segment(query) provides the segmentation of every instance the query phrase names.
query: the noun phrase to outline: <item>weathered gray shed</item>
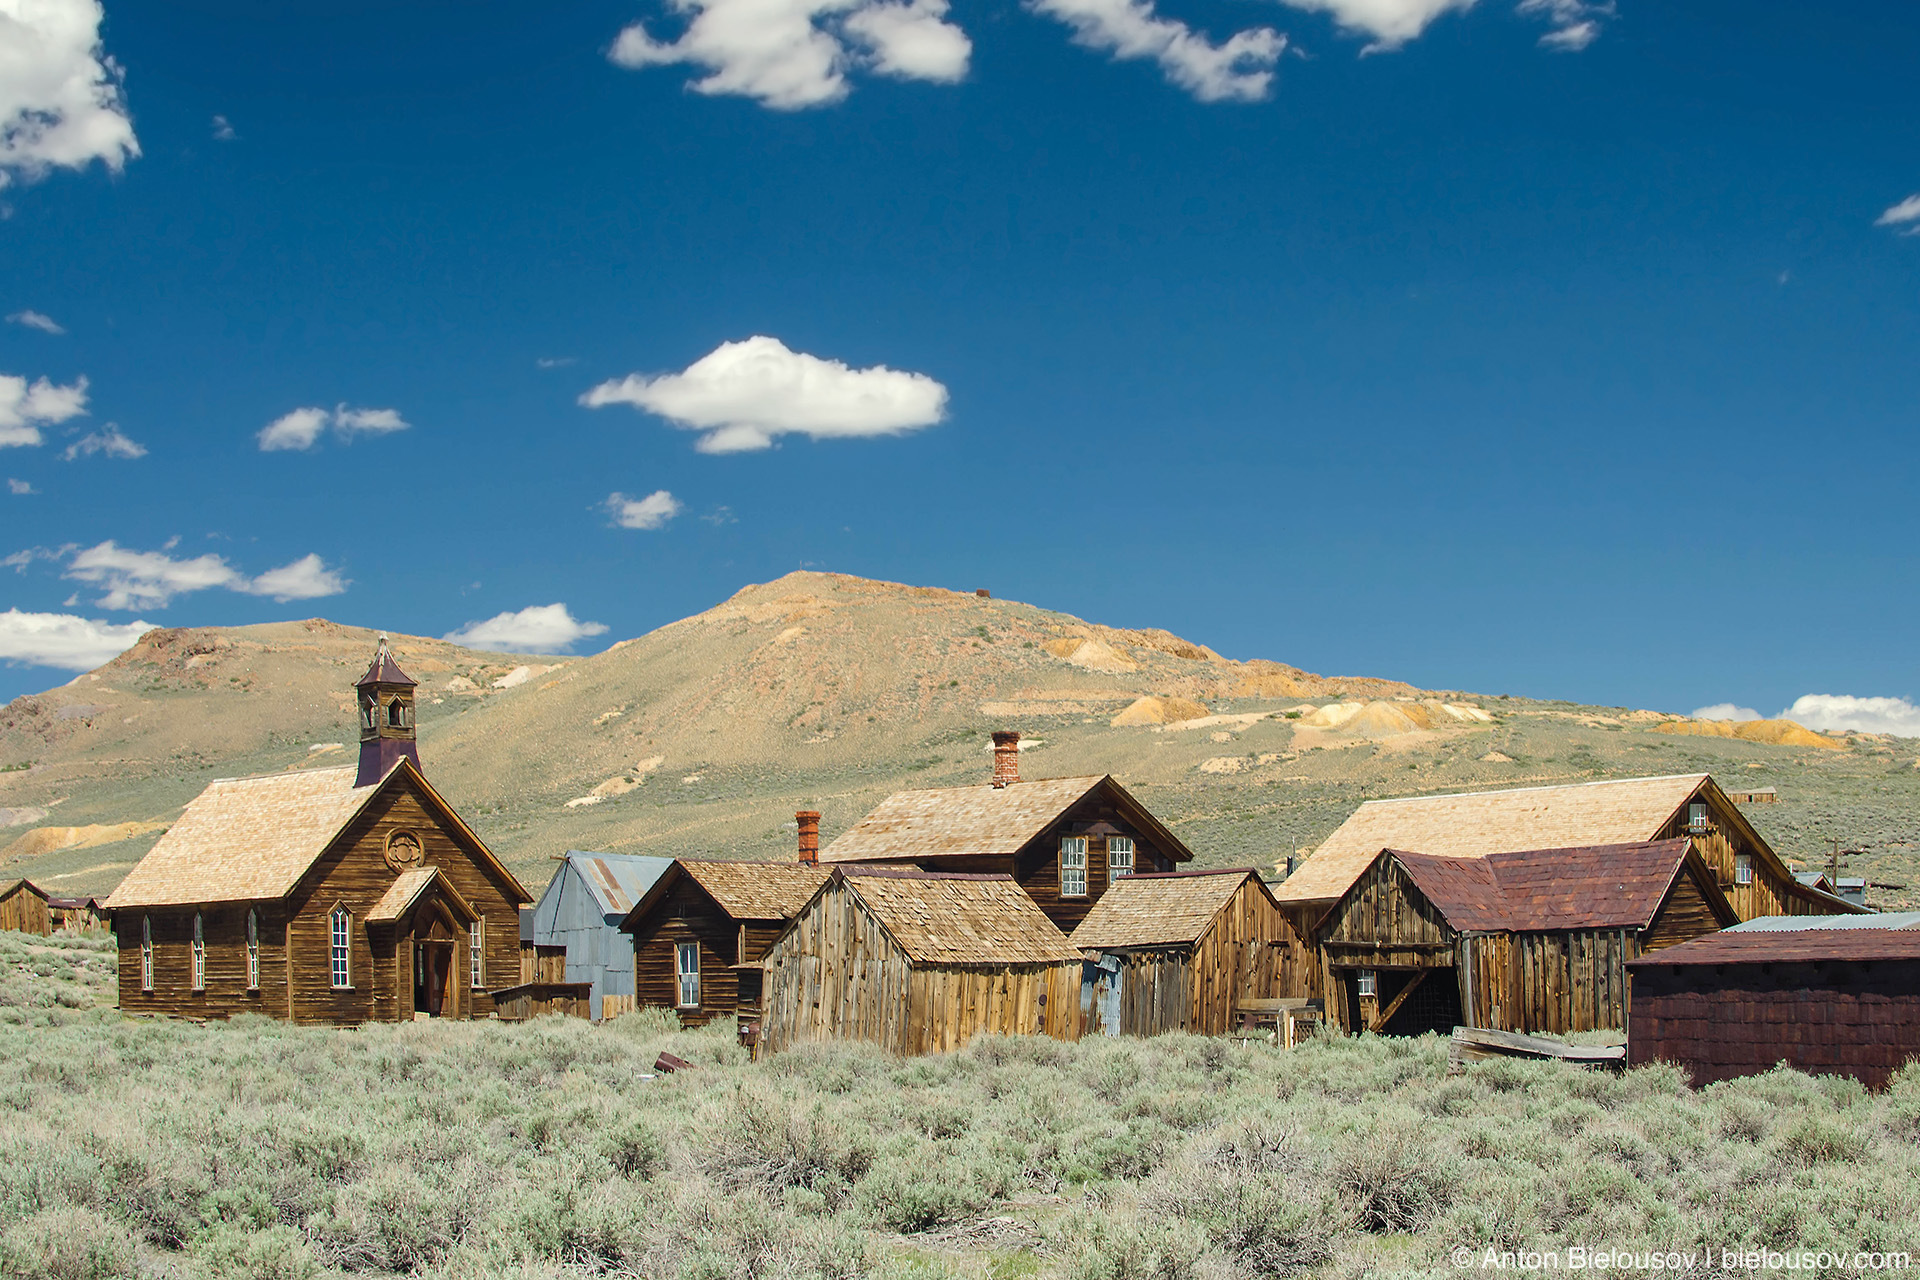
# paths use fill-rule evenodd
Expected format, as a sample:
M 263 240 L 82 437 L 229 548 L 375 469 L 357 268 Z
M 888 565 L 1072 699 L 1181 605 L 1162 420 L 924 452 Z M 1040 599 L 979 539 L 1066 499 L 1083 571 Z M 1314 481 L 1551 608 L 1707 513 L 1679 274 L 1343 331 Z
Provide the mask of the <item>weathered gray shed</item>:
M 672 858 L 569 851 L 533 910 L 533 944 L 538 947 L 565 947 L 565 981 L 592 984 L 588 1015 L 597 1020 L 608 1015 L 609 1003 L 614 1014 L 630 1010 L 634 1003 L 634 951 L 631 938 L 620 930 L 621 922 L 653 885 L 673 864 Z

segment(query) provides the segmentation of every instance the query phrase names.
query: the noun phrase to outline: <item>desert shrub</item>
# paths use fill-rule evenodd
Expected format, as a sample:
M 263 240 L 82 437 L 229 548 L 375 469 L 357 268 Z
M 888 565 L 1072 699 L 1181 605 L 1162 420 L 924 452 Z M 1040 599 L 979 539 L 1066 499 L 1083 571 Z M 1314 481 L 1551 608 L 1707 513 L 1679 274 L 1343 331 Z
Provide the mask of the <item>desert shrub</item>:
M 0 1274 L 48 1280 L 111 1280 L 138 1275 L 135 1241 L 126 1228 L 85 1207 L 72 1206 L 47 1209 L 9 1226 L 0 1235 Z
M 1454 1184 L 1451 1170 L 1415 1132 L 1401 1129 L 1354 1135 L 1331 1163 L 1332 1183 L 1360 1229 L 1371 1232 L 1417 1232 L 1450 1203 Z
M 601 1134 L 599 1141 L 600 1152 L 616 1172 L 629 1179 L 648 1179 L 666 1165 L 667 1146 L 652 1122 L 642 1117 L 625 1117 Z
M 904 1233 L 919 1232 L 981 1212 L 995 1200 L 990 1163 L 947 1153 L 929 1160 L 928 1153 L 918 1152 L 887 1158 L 876 1165 L 855 1190 L 855 1202 L 862 1217 L 883 1230 Z
M 296 1229 L 276 1224 L 259 1230 L 219 1229 L 198 1238 L 190 1252 L 195 1274 L 209 1280 L 254 1280 L 258 1277 L 274 1277 L 278 1280 L 313 1280 L 320 1275 L 320 1266 L 305 1238 Z
M 1772 1145 L 1784 1162 L 1803 1167 L 1832 1162 L 1850 1162 L 1860 1159 L 1866 1152 L 1866 1136 L 1847 1122 L 1817 1114 L 1804 1114 L 1783 1128 Z
M 788 1186 L 824 1191 L 831 1197 L 860 1179 L 871 1165 L 874 1154 L 871 1136 L 855 1126 L 834 1122 L 820 1101 L 799 1106 L 770 1091 L 738 1087 L 708 1126 L 696 1156 L 701 1167 L 724 1191 L 755 1190 L 777 1196 Z

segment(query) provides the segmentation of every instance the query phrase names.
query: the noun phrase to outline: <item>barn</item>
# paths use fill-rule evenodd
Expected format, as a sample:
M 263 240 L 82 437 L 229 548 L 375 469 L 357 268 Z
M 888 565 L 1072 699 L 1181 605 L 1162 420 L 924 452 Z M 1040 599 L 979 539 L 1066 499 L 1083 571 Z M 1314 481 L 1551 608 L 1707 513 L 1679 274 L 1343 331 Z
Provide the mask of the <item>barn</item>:
M 810 863 L 681 858 L 660 875 L 622 921 L 620 928 L 631 937 L 637 1005 L 676 1009 L 684 1026 L 699 1026 L 718 1018 L 735 1018 L 750 1038 L 760 1008 L 761 958 L 767 946 L 826 879 L 827 872 Z
M 1608 846 L 1501 853 L 1478 857 L 1443 857 L 1383 850 L 1325 916 L 1315 934 L 1327 970 L 1328 1022 L 1348 1030 L 1413 1035 L 1465 1025 L 1500 1031 L 1557 1033 L 1626 1029 L 1628 1008 L 1627 962 L 1736 922 L 1733 912 L 1703 856 L 1685 838 Z
M 1851 1076 L 1871 1088 L 1883 1088 L 1902 1066 L 1920 1055 L 1920 911 L 1881 915 L 1754 921 L 1640 958 L 1628 964 L 1632 993 L 1627 1055 L 1630 1066 L 1667 1060 L 1685 1068 L 1696 1086 L 1767 1071 L 1781 1062 L 1807 1073 Z
M 1291 997 L 1307 987 L 1306 974 L 1289 970 L 1306 953 L 1286 916 L 1258 873 L 1244 869 L 1144 874 L 1115 883 L 1069 936 L 1072 944 L 1086 954 L 1080 996 L 1085 1035 L 1153 1035 L 1173 1030 L 1210 1035 L 1224 1034 L 1236 1025 L 1236 1009 L 1247 1001 Z
M 674 862 L 661 857 L 568 851 L 532 910 L 530 945 L 537 956 L 555 948 L 564 957 L 561 974 L 552 981 L 574 984 L 586 983 L 591 987 L 586 1014 L 596 1020 L 632 1010 L 635 1000 L 633 940 L 620 929 L 625 918 Z M 523 974 L 528 982 L 538 981 L 538 974 Z
M 904 1056 L 956 1050 L 978 1035 L 1044 1034 L 1060 1039 L 1078 1038 L 1082 954 L 1007 874 L 926 872 L 908 868 L 838 867 L 767 949 L 761 1048 L 769 1052 L 816 1040 L 865 1040 Z
M 0 929 L 47 936 L 52 932 L 48 895 L 30 880 L 22 878 L 0 882 Z
M 1472 793 L 1423 796 L 1365 802 L 1274 891 L 1281 904 L 1328 909 L 1372 866 L 1383 849 L 1402 849 L 1449 857 L 1476 857 L 1508 851 L 1602 846 L 1685 838 L 1691 841 L 1741 921 L 1769 915 L 1827 915 L 1863 910 L 1815 887 L 1801 883 L 1708 774 L 1690 774 Z
M 532 897 L 421 774 L 413 736 L 413 682 L 399 669 L 383 635 L 374 661 L 356 688 L 362 709 L 359 765 L 214 781 L 200 794 L 106 900 L 118 941 L 120 1007 L 127 1011 L 217 1018 L 250 1011 L 301 1022 L 342 1025 L 441 1016 L 463 1018 L 493 1013 L 492 990 L 519 977 L 518 911 Z
M 48 903 L 52 928 L 63 933 L 78 933 L 107 928 L 109 924 L 104 907 L 104 898 L 93 896 L 49 896 Z
M 995 764 L 991 781 L 985 785 L 895 792 L 820 853 L 823 865 L 887 864 L 928 870 L 1011 875 L 1061 930 L 1072 931 L 1111 884 L 1138 873 L 1171 871 L 1192 860 L 1192 851 L 1109 775 L 1026 781 L 1019 777 L 1018 733 L 1002 731 L 993 734 Z

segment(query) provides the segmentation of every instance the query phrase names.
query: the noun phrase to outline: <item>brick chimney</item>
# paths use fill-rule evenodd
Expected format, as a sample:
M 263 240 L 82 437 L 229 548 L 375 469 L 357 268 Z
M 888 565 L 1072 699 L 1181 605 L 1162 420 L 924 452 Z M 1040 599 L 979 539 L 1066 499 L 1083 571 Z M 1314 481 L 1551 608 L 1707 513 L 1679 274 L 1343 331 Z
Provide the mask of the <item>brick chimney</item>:
M 817 865 L 819 849 L 819 823 L 821 815 L 818 811 L 798 811 L 795 815 L 798 831 L 798 862 L 807 865 Z
M 992 779 L 992 787 L 1003 788 L 1019 782 L 1019 769 L 1018 762 L 1020 734 L 1016 731 L 1002 731 L 992 732 L 994 759 Z

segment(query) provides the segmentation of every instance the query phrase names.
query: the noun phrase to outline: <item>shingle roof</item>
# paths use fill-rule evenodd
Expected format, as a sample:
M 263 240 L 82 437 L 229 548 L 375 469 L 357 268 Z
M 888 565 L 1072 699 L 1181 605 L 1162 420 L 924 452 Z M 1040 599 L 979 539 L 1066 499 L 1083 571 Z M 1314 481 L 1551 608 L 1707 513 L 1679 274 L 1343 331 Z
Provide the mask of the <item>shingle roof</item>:
M 737 920 L 782 920 L 792 917 L 827 879 L 828 870 L 796 862 L 764 862 L 733 860 L 678 859 L 680 870 L 710 895 L 721 908 Z
M 1628 962 L 1628 968 L 1656 966 L 1784 963 L 1834 961 L 1920 960 L 1920 928 L 1878 929 L 1845 927 L 1798 930 L 1723 930 L 1662 949 Z
M 1074 946 L 1086 950 L 1191 944 L 1198 940 L 1251 875 L 1264 893 L 1267 889 L 1253 870 L 1244 868 L 1232 870 L 1135 875 L 1114 880 L 1069 937 Z
M 1338 899 L 1384 849 L 1410 849 L 1433 855 L 1471 857 L 1515 850 L 1610 845 L 1646 841 L 1657 833 L 1708 777 L 1706 773 L 1556 786 L 1370 801 L 1361 805 L 1288 879 L 1274 889 L 1281 902 Z
M 1393 855 L 1455 929 L 1527 932 L 1599 928 L 1645 928 L 1658 910 L 1686 858 L 1690 842 L 1684 839 L 1499 853 L 1480 858 L 1440 857 L 1396 851 Z
M 396 921 L 406 914 L 437 882 L 442 893 L 458 906 L 467 919 L 475 918 L 471 907 L 442 875 L 436 866 L 409 869 L 401 873 L 383 896 L 366 913 L 366 922 L 370 924 Z
M 968 855 L 1010 855 L 1017 852 L 1064 812 L 1105 780 L 1100 776 L 1018 782 L 999 789 L 990 785 L 897 792 L 881 802 L 856 825 L 833 840 L 819 855 L 823 863 L 857 862 L 876 859 Z
M 914 963 L 957 965 L 1043 964 L 1081 959 L 1081 954 L 1010 876 L 920 872 L 885 868 L 842 868 L 838 872 Z

